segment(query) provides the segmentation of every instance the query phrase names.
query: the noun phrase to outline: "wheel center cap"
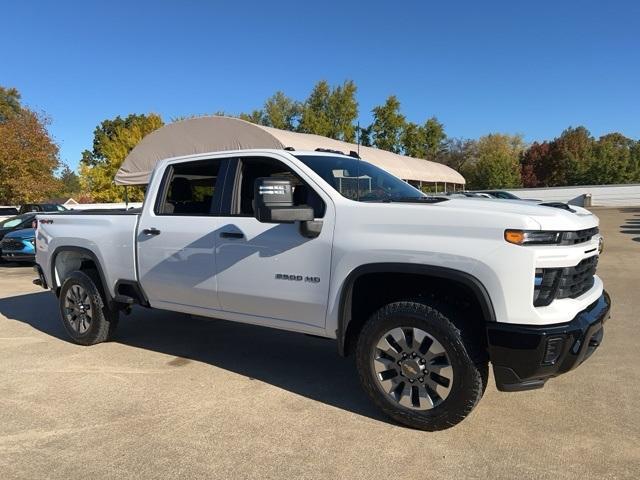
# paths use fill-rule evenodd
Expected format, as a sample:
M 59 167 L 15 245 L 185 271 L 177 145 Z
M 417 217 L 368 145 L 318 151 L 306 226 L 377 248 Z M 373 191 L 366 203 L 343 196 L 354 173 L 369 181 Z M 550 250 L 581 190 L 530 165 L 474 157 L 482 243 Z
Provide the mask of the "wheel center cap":
M 418 377 L 422 374 L 424 367 L 417 360 L 409 359 L 411 360 L 406 360 L 402 362 L 401 367 L 402 373 L 405 377 L 413 379 Z

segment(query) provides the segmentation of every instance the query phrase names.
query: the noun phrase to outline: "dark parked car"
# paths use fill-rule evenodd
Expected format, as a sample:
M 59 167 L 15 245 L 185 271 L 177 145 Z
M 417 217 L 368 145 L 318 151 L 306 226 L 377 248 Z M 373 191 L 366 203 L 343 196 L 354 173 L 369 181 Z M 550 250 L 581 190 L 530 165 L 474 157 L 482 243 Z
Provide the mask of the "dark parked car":
M 523 199 L 511 193 L 506 191 L 494 190 L 489 190 L 485 191 L 479 191 L 474 193 L 481 193 L 486 194 L 494 198 L 500 199 L 517 200 L 533 201 L 538 202 L 542 200 L 534 199 Z
M 26 204 L 21 206 L 19 212 L 21 214 L 31 212 L 47 212 L 45 213 L 62 212 L 67 211 L 67 208 L 59 204 L 49 203 L 33 203 L 31 204 Z
M 451 197 L 461 198 L 465 197 L 472 198 L 494 198 L 487 194 L 478 192 L 460 191 L 456 192 L 446 192 L 445 195 Z

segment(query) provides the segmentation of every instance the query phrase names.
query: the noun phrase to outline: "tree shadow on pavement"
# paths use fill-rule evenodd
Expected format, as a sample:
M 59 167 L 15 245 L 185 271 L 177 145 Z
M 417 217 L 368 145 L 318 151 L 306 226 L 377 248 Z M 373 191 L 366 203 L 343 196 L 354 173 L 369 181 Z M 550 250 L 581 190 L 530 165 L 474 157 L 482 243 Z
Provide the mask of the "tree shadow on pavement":
M 640 235 L 640 218 L 633 218 L 636 217 L 640 217 L 640 214 L 637 214 L 632 217 L 626 219 L 624 225 L 620 225 L 620 233 L 624 234 L 633 235 Z M 640 208 L 623 208 L 619 210 L 622 212 L 631 213 L 640 212 Z M 640 236 L 638 236 L 631 239 L 631 240 L 636 242 L 640 242 Z
M 394 423 L 378 411 L 361 389 L 353 359 L 339 357 L 335 341 L 299 334 L 221 320 L 215 320 L 138 307 L 128 316 L 122 315 L 114 341 L 121 344 L 163 353 L 172 357 L 167 360 L 166 365 L 178 368 L 192 361 L 198 361 L 267 383 L 305 397 L 387 423 Z M 48 335 L 64 341 L 70 341 L 59 318 L 57 299 L 48 291 L 0 299 L 0 314 L 12 320 L 23 322 Z

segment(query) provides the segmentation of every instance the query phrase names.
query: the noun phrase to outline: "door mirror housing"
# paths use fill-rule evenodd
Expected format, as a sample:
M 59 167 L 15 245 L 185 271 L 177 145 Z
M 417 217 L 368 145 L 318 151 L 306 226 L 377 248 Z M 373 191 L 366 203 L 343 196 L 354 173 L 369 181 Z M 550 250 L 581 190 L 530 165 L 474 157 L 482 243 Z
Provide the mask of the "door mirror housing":
M 255 179 L 254 188 L 254 206 L 255 218 L 262 223 L 293 223 L 297 221 L 305 222 L 314 220 L 314 213 L 312 208 L 307 206 L 294 206 L 293 201 L 293 186 L 291 180 L 287 178 L 265 177 Z

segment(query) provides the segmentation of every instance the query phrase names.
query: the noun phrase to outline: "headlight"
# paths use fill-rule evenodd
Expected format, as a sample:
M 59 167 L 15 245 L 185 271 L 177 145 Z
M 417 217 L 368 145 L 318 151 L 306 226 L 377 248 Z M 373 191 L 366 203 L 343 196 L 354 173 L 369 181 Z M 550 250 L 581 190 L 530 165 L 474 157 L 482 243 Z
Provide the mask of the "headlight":
M 562 232 L 544 231 L 534 231 L 512 230 L 505 230 L 504 237 L 507 242 L 518 245 L 536 245 L 557 244 L 561 242 L 562 238 Z

